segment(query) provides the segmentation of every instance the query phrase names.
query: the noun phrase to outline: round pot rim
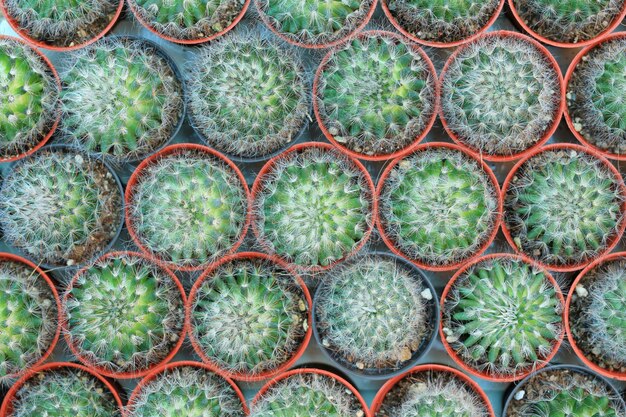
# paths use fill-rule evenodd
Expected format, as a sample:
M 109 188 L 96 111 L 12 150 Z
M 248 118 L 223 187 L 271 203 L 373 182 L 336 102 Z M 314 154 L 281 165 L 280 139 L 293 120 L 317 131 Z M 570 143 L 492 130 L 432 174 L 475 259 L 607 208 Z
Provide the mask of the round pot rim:
M 71 296 L 71 292 L 80 276 L 84 274 L 92 265 L 87 265 L 80 269 L 73 277 L 67 287 L 63 297 L 63 302 L 62 319 L 61 324 L 65 340 L 72 354 L 85 366 L 106 377 L 118 379 L 128 379 L 142 377 L 146 375 L 156 368 L 171 361 L 181 348 L 188 330 L 185 321 L 178 335 L 179 339 L 167 355 L 161 361 L 142 370 L 122 372 L 115 372 L 93 363 L 84 355 L 72 338 L 68 318 L 67 310 L 65 307 L 68 300 Z M 181 300 L 184 308 L 187 300 L 184 289 L 180 281 L 172 271 L 164 264 L 153 257 L 142 253 L 130 251 L 113 251 L 104 254 L 93 262 L 96 263 L 111 258 L 117 258 L 123 256 L 128 256 L 137 257 L 155 265 L 171 279 L 181 295 Z
M 467 263 L 453 275 L 444 288 L 440 301 L 440 305 L 441 317 L 439 331 L 443 346 L 448 354 L 454 361 L 459 366 L 465 371 L 475 376 L 491 382 L 513 382 L 521 380 L 534 372 L 547 366 L 557 353 L 565 337 L 565 328 L 562 329 L 558 337 L 552 347 L 550 354 L 544 359 L 520 373 L 512 376 L 495 376 L 487 372 L 479 371 L 463 361 L 450 345 L 447 341 L 443 329 L 444 323 L 443 319 L 445 308 L 445 303 L 448 295 L 460 277 L 467 272 L 469 268 L 482 262 L 494 259 L 501 259 L 505 258 L 518 260 L 539 268 L 543 271 L 544 275 L 555 289 L 556 298 L 558 299 L 561 306 L 564 310 L 565 304 L 565 299 L 557 282 L 547 269 L 544 268 L 539 264 L 528 257 L 523 255 L 507 253 L 493 253 L 482 256 Z M 563 318 L 564 312 L 559 315 Z
M 596 158 L 609 170 L 617 181 L 622 195 L 626 196 L 626 187 L 619 171 L 601 154 L 595 150 L 578 144 L 564 143 L 557 143 L 543 146 L 532 151 L 514 165 L 505 179 L 502 188 L 502 195 L 504 200 L 511 182 L 517 172 L 527 161 L 541 153 L 557 150 L 573 150 L 579 152 L 583 152 Z M 626 228 L 626 200 L 621 203 L 621 212 L 623 216 L 621 220 L 617 232 L 609 245 L 600 253 L 596 257 L 592 258 L 572 264 L 562 265 L 550 264 L 531 258 L 536 263 L 545 269 L 558 272 L 569 272 L 579 270 L 593 261 L 612 251 L 619 242 Z M 514 241 L 510 231 L 503 216 L 501 224 L 501 228 L 506 239 L 512 249 L 518 254 L 528 256 L 522 250 L 518 248 Z
M 433 78 L 434 89 L 433 92 L 434 96 L 432 113 L 419 134 L 406 146 L 388 154 L 370 155 L 355 151 L 337 141 L 327 128 L 319 109 L 320 104 L 319 102 L 323 100 L 320 94 L 319 87 L 320 79 L 330 60 L 336 52 L 335 48 L 331 49 L 323 58 L 314 75 L 312 100 L 315 117 L 324 136 L 337 148 L 351 157 L 371 161 L 384 161 L 396 158 L 411 153 L 427 135 L 432 128 L 437 117 L 440 104 L 440 85 L 434 65 L 428 56 L 419 45 L 414 44 L 402 36 L 385 30 L 366 30 L 355 35 L 354 38 L 360 39 L 376 37 L 377 36 L 391 38 L 403 43 L 415 53 L 419 55 L 426 64 L 428 71 Z
M 0 10 L 11 27 L 16 33 L 30 44 L 36 46 L 36 47 L 58 52 L 67 52 L 77 50 L 93 43 L 105 36 L 115 25 L 119 19 L 123 10 L 124 0 L 119 0 L 119 3 L 111 20 L 101 32 L 89 39 L 81 43 L 71 46 L 63 47 L 55 46 L 33 38 L 24 31 L 13 17 L 9 15 L 6 5 L 6 0 L 0 0 Z
M 494 173 L 480 156 L 469 150 L 455 143 L 439 142 L 428 142 L 419 145 L 414 149 L 412 153 L 416 153 L 431 148 L 445 148 L 461 152 L 471 159 L 478 163 L 488 178 L 494 188 L 494 192 L 498 202 L 497 212 L 494 217 L 494 222 L 492 229 L 484 243 L 470 256 L 463 260 L 452 264 L 440 265 L 431 265 L 419 260 L 412 259 L 403 253 L 401 249 L 388 235 L 384 229 L 381 217 L 379 200 L 385 184 L 386 180 L 395 166 L 399 164 L 401 160 L 411 155 L 396 158 L 387 164 L 384 170 L 379 176 L 376 197 L 377 204 L 375 214 L 375 222 L 380 235 L 385 244 L 393 253 L 406 259 L 415 265 L 419 268 L 430 271 L 451 271 L 481 256 L 493 242 L 497 234 L 503 219 L 503 194 Z
M 563 76 L 556 60 L 546 47 L 535 39 L 522 33 L 506 30 L 499 30 L 483 33 L 473 40 L 494 37 L 499 37 L 503 38 L 510 37 L 531 43 L 549 62 L 556 75 L 560 89 L 558 110 L 556 110 L 550 126 L 542 135 L 540 139 L 527 148 L 521 151 L 510 155 L 500 154 L 490 154 L 474 148 L 467 143 L 456 134 L 450 127 L 446 119 L 443 108 L 443 103 L 439 107 L 439 116 L 444 129 L 453 141 L 464 148 L 480 155 L 480 157 L 488 161 L 495 162 L 508 162 L 523 158 L 534 150 L 539 148 L 544 145 L 557 130 L 566 107 L 565 92 L 565 84 Z M 440 74 L 439 79 L 440 89 L 442 89 L 444 79 L 449 69 L 450 65 L 457 59 L 459 55 L 467 46 L 467 44 L 455 50 L 448 58 Z
M 212 368 L 219 369 L 222 374 L 234 380 L 244 382 L 253 382 L 265 380 L 280 374 L 293 366 L 303 355 L 309 343 L 312 333 L 312 299 L 309 291 L 305 283 L 298 273 L 287 263 L 277 256 L 256 252 L 240 252 L 222 258 L 218 261 L 210 265 L 197 279 L 191 289 L 186 304 L 186 326 L 191 344 L 197 355 L 201 358 L 203 363 L 210 365 Z M 210 275 L 223 265 L 240 259 L 245 259 L 262 260 L 272 262 L 289 273 L 294 279 L 303 292 L 304 297 L 307 303 L 307 323 L 308 327 L 305 333 L 304 339 L 289 359 L 275 369 L 266 371 L 256 374 L 229 371 L 221 367 L 213 360 L 206 355 L 194 333 L 191 316 L 192 314 L 193 305 L 196 300 L 197 293 L 202 285 L 210 278 Z
M 186 150 L 191 151 L 195 151 L 206 154 L 210 157 L 218 159 L 229 167 L 240 181 L 241 188 L 244 192 L 246 199 L 246 215 L 239 239 L 227 250 L 218 257 L 229 255 L 236 252 L 243 242 L 247 233 L 251 220 L 251 198 L 248 186 L 245 177 L 237 165 L 218 151 L 203 145 L 188 143 L 179 143 L 166 146 L 142 161 L 135 169 L 131 175 L 127 183 L 124 195 L 124 213 L 125 221 L 129 234 L 134 242 L 142 252 L 160 261 L 175 271 L 188 272 L 201 271 L 216 260 L 212 260 L 198 265 L 179 265 L 171 261 L 165 260 L 158 254 L 151 251 L 148 247 L 144 245 L 134 227 L 134 223 L 130 210 L 133 200 L 135 187 L 139 182 L 139 178 L 145 168 L 163 158 L 174 155 Z

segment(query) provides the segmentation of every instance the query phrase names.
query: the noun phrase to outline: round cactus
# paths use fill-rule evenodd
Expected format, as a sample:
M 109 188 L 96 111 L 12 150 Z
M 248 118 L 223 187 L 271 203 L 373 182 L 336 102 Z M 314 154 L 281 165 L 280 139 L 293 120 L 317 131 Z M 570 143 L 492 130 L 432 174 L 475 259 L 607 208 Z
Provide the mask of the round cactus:
M 127 408 L 129 417 L 179 417 L 183 416 L 196 417 L 244 417 L 246 414 L 244 405 L 234 389 L 225 379 L 197 364 L 192 365 L 175 363 L 160 371 L 157 375 L 143 383 Z
M 221 263 L 198 281 L 191 295 L 191 335 L 202 356 L 234 376 L 253 377 L 276 372 L 288 362 L 301 347 L 307 333 L 309 307 L 302 284 L 287 270 L 264 256 L 249 256 L 245 254 Z
M 442 330 L 448 345 L 462 361 L 477 371 L 495 378 L 516 379 L 545 362 L 563 338 L 562 316 L 563 300 L 559 290 L 544 271 L 512 255 L 497 255 L 484 258 L 462 271 L 448 287 L 448 291 L 442 307 Z
M 304 268 L 325 267 L 347 256 L 367 238 L 371 227 L 372 190 L 366 174 L 354 161 L 328 145 L 303 145 L 281 155 L 267 164 L 255 182 L 254 218 L 258 237 L 266 249 Z
M 66 136 L 75 143 L 90 152 L 105 155 L 120 160 L 139 159 L 165 144 L 173 135 L 183 115 L 183 87 L 177 76 L 175 68 L 168 58 L 152 43 L 146 40 L 124 37 L 114 37 L 103 40 L 73 54 L 62 74 L 64 88 L 61 94 L 64 114 L 62 119 L 61 128 Z
M 336 141 L 352 151 L 371 156 L 388 155 L 407 147 L 426 132 L 436 112 L 436 74 L 428 57 L 422 50 L 407 43 L 397 36 L 387 33 L 366 32 L 345 45 L 332 51 L 324 60 L 318 71 L 318 81 L 315 98 L 321 122 Z
M 509 175 L 510 181 L 505 190 L 504 204 L 505 208 L 504 221 L 515 247 L 532 258 L 549 265 L 561 267 L 573 267 L 586 262 L 606 252 L 618 235 L 623 219 L 624 186 L 621 178 L 607 166 L 608 162 L 589 153 L 581 147 L 562 147 L 558 145 L 541 152 L 524 161 L 515 172 Z
M 441 145 L 427 145 L 389 167 L 379 192 L 379 204 L 380 228 L 396 248 L 410 259 L 434 268 L 447 268 L 476 255 L 489 240 L 498 224 L 499 196 L 498 186 L 487 172 L 488 168 L 461 151 Z
M 73 47 L 87 42 L 102 33 L 115 17 L 121 1 L 113 0 L 3 0 L 7 15 L 10 19 L 14 20 L 20 31 L 33 40 L 55 47 Z
M 116 235 L 122 223 L 122 199 L 120 187 L 114 175 L 102 161 L 70 148 L 53 147 L 41 151 L 19 162 L 4 180 L 0 189 L 0 225 L 4 232 L 4 237 L 8 243 L 23 250 L 38 261 L 52 265 L 72 265 L 86 263 L 108 247 Z
M 188 71 L 190 73 L 188 82 L 190 115 L 193 125 L 208 143 L 219 150 L 238 157 L 252 158 L 259 157 L 275 152 L 295 139 L 303 129 L 309 117 L 309 88 L 306 74 L 299 59 L 293 51 L 270 39 L 260 39 L 256 33 L 250 32 L 242 35 L 231 36 L 204 48 L 199 52 Z
M 441 97 L 442 116 L 449 130 L 461 142 L 473 150 L 487 155 L 506 157 L 521 153 L 547 137 L 556 126 L 560 117 L 562 92 L 560 71 L 540 45 L 528 37 L 511 32 L 500 32 L 495 34 L 487 34 L 464 46 L 449 60 L 442 76 Z
M 128 217 L 136 240 L 156 256 L 179 267 L 198 268 L 231 250 L 242 237 L 245 229 L 248 205 L 247 192 L 239 177 L 227 160 L 214 154 L 207 148 L 199 146 L 173 145 L 148 161 L 134 173 L 128 191 L 129 197 Z
M 359 256 L 347 263 L 332 269 L 322 281 L 316 293 L 314 312 L 317 333 L 322 345 L 332 357 L 342 365 L 355 371 L 370 374 L 381 374 L 396 371 L 421 354 L 434 336 L 436 317 L 435 296 L 422 275 L 412 268 L 389 256 L 380 255 Z
M 185 317 L 183 296 L 173 277 L 143 256 L 131 253 L 106 255 L 84 270 L 78 273 L 66 294 L 64 303 L 68 336 L 73 348 L 84 363 L 113 374 L 130 374 L 141 373 L 165 360 L 179 343 Z
M 55 124 L 59 111 L 59 96 L 60 88 L 53 70 L 42 56 L 30 46 L 16 39 L 5 37 L 0 37 L 0 161 L 17 157 L 30 151 L 43 141 L 51 132 Z

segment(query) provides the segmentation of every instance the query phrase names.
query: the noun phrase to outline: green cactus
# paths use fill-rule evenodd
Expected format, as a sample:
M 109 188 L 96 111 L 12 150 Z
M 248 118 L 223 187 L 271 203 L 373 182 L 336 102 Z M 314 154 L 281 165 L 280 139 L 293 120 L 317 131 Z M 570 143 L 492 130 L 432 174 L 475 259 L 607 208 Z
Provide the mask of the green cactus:
M 623 0 L 564 0 L 513 0 L 513 4 L 522 21 L 533 31 L 543 37 L 555 42 L 568 43 L 576 43 L 590 40 L 596 38 L 608 29 L 618 17 L 624 6 Z
M 260 240 L 270 251 L 304 268 L 326 266 L 343 258 L 355 249 L 366 236 L 371 226 L 371 215 L 372 199 L 365 175 L 352 160 L 334 149 L 310 146 L 285 154 L 275 161 L 269 173 L 258 178 L 259 188 L 254 203 L 256 226 Z
M 211 146 L 231 155 L 252 158 L 267 155 L 284 147 L 298 136 L 309 118 L 309 88 L 306 74 L 299 59 L 293 51 L 270 39 L 260 39 L 256 33 L 249 32 L 228 37 L 201 50 L 188 70 L 190 74 L 188 83 L 190 115 L 193 124 Z
M 9 417 L 63 417 L 78 416 L 101 417 L 121 417 L 122 413 L 111 392 L 105 384 L 93 375 L 81 369 L 68 366 L 40 371 L 27 380 L 15 394 L 11 402 L 12 412 Z
M 60 88 L 47 62 L 31 47 L 15 39 L 0 36 L 0 162 L 4 159 L 12 158 L 29 151 L 43 140 L 48 135 L 55 123 L 58 113 Z
M 72 265 L 86 263 L 109 245 L 116 235 L 122 219 L 122 194 L 114 175 L 104 163 L 83 153 L 67 148 L 50 148 L 41 151 L 19 162 L 5 178 L 0 189 L 0 225 L 4 232 L 4 238 L 10 244 L 23 250 L 38 261 L 53 265 Z
M 56 47 L 71 47 L 85 43 L 96 37 L 108 26 L 115 16 L 120 2 L 115 0 L 5 0 L 4 4 L 8 16 L 13 19 L 19 27 L 26 35 L 35 40 Z
M 562 91 L 559 70 L 538 46 L 531 42 L 530 38 L 521 38 L 510 32 L 499 34 L 487 34 L 461 48 L 457 55 L 452 59 L 442 79 L 441 92 L 442 116 L 451 131 L 465 144 L 475 151 L 489 155 L 508 156 L 520 153 L 536 144 L 548 134 L 560 116 Z
M 131 221 L 142 244 L 158 257 L 182 267 L 198 267 L 214 260 L 231 249 L 241 237 L 245 226 L 247 213 L 247 195 L 239 178 L 233 169 L 225 161 L 201 149 L 183 149 L 168 152 L 167 147 L 162 156 L 144 168 L 133 190 L 128 210 Z
M 173 366 L 162 371 L 153 379 L 143 385 L 134 401 L 128 406 L 128 417 L 240 417 L 245 417 L 244 406 L 231 385 L 218 375 L 206 369 L 185 364 Z
M 308 327 L 308 304 L 303 291 L 295 277 L 286 270 L 269 260 L 243 257 L 223 263 L 209 275 L 197 289 L 192 303 L 191 316 L 191 333 L 205 356 L 221 368 L 231 373 L 252 376 L 274 372 L 291 359 L 303 343 Z
M 427 42 L 444 43 L 460 42 L 478 33 L 488 24 L 490 19 L 498 12 L 500 0 L 386 0 L 389 13 L 401 28 L 416 38 Z
M 223 32 L 234 23 L 238 16 L 244 11 L 245 0 L 189 0 L 181 1 L 159 0 L 128 0 L 135 14 L 159 34 L 182 41 L 198 41 L 215 36 Z
M 183 113 L 183 88 L 169 59 L 153 44 L 145 40 L 125 37 L 113 37 L 96 43 L 73 54 L 62 76 L 64 88 L 61 94 L 64 114 L 62 119 L 61 128 L 70 140 L 90 152 L 106 155 L 119 160 L 140 159 L 165 144 L 175 132 Z
M 256 4 L 259 11 L 272 28 L 291 41 L 309 47 L 314 47 L 338 42 L 350 36 L 366 23 L 369 18 L 369 13 L 375 2 L 371 0 L 257 0 Z
M 53 290 L 39 273 L 21 262 L 0 258 L 0 320 L 0 383 L 39 362 L 50 347 L 56 335 L 58 326 L 58 310 Z
M 434 295 L 424 282 L 424 278 L 413 269 L 388 256 L 372 255 L 359 257 L 331 270 L 321 283 L 316 295 L 315 310 L 316 324 L 322 345 L 337 360 L 345 366 L 368 373 L 390 372 L 399 369 L 423 350 L 430 337 L 434 337 L 435 316 Z
M 408 146 L 425 132 L 436 110 L 436 76 L 426 55 L 419 49 L 390 34 L 365 33 L 342 47 L 334 50 L 320 73 L 319 86 L 315 93 L 322 122 L 337 141 L 353 151 L 368 155 L 384 155 L 393 153 Z
M 489 238 L 495 227 L 498 214 L 498 188 L 480 164 L 461 151 L 436 145 L 424 148 L 404 158 L 392 168 L 381 189 L 379 204 L 380 225 L 399 250 L 411 259 L 431 266 L 445 267 L 459 263 L 476 254 Z
M 113 373 L 135 373 L 144 371 L 162 362 L 177 344 L 183 327 L 185 313 L 182 295 L 172 278 L 155 264 L 136 254 L 116 254 L 105 256 L 79 274 L 67 294 L 65 305 L 68 336 L 85 363 Z
M 504 221 L 518 250 L 537 260 L 549 265 L 566 266 L 583 263 L 604 253 L 615 238 L 623 218 L 623 182 L 598 158 L 581 149 L 570 149 L 557 147 L 540 153 L 527 160 L 517 171 L 506 191 Z

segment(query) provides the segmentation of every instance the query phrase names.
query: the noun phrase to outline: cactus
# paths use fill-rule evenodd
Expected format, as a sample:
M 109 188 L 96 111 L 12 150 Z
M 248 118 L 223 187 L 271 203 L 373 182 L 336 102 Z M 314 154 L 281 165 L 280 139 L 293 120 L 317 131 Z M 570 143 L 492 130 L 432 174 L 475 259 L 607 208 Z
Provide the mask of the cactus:
M 309 117 L 309 88 L 306 74 L 299 59 L 292 50 L 281 46 L 273 40 L 261 39 L 254 32 L 232 36 L 202 49 L 189 69 L 189 104 L 192 123 L 210 145 L 231 155 L 252 158 L 270 154 L 285 146 L 299 135 Z
M 37 271 L 20 262 L 4 259 L 0 259 L 0 321 L 0 379 L 0 383 L 39 362 L 50 347 L 56 336 L 58 325 L 58 313 L 54 290 Z
M 133 188 L 129 206 L 129 217 L 142 245 L 159 257 L 180 267 L 198 267 L 215 259 L 230 250 L 242 236 L 247 216 L 247 194 L 233 168 L 220 158 L 199 147 L 171 152 L 166 148 L 158 158 L 138 172 L 138 181 Z
M 27 380 L 18 390 L 12 398 L 10 417 L 66 417 L 72 415 L 95 417 L 121 417 L 121 412 L 112 393 L 104 383 L 91 374 L 81 369 L 72 367 L 68 366 L 52 369 L 41 370 Z
M 85 43 L 98 36 L 108 26 L 115 16 L 120 2 L 113 0 L 4 0 L 7 14 L 27 36 L 39 42 L 56 47 L 72 47 Z
M 436 75 L 428 58 L 422 51 L 394 35 L 366 32 L 340 48 L 333 50 L 319 71 L 319 84 L 315 93 L 322 122 L 337 141 L 353 151 L 368 155 L 391 154 L 408 146 L 426 131 L 436 110 Z
M 0 192 L 0 225 L 4 232 L 4 237 L 8 243 L 23 250 L 38 261 L 53 265 L 72 265 L 85 263 L 104 250 L 116 235 L 121 222 L 122 195 L 119 185 L 106 165 L 99 160 L 69 148 L 50 148 L 41 151 L 19 162 L 4 180 Z
M 257 178 L 258 189 L 254 200 L 255 224 L 261 243 L 270 251 L 304 268 L 314 268 L 327 266 L 343 258 L 353 251 L 367 236 L 371 227 L 371 216 L 372 198 L 366 176 L 353 161 L 335 149 L 308 146 L 283 154 L 272 163 L 271 170 Z
M 185 315 L 182 295 L 172 278 L 155 264 L 136 254 L 112 254 L 101 258 L 78 275 L 66 294 L 65 309 L 69 339 L 85 363 L 110 373 L 136 373 L 144 371 L 164 360 L 176 346 L 181 334 Z
M 594 1 L 584 0 L 513 0 L 513 4 L 520 18 L 532 31 L 549 40 L 562 43 L 575 43 L 587 41 L 597 37 L 607 30 L 619 16 L 624 6 L 623 0 L 598 0 Z
M 446 267 L 462 262 L 476 254 L 489 239 L 497 223 L 498 211 L 498 188 L 480 163 L 459 150 L 436 145 L 424 148 L 404 158 L 392 168 L 381 188 L 379 203 L 380 226 L 397 248 L 409 258 L 431 266 Z
M 527 160 L 519 167 L 506 190 L 504 221 L 517 248 L 529 256 L 548 265 L 565 266 L 581 264 L 604 253 L 615 239 L 623 219 L 624 190 L 622 180 L 606 166 L 605 162 L 586 152 L 583 148 L 571 149 L 557 147 L 540 153 Z
M 31 47 L 15 39 L 0 36 L 0 160 L 16 157 L 29 151 L 41 142 L 52 130 L 58 114 L 60 88 L 48 63 Z
M 373 0 L 307 0 L 303 1 L 297 0 L 257 0 L 256 5 L 264 21 L 274 30 L 278 32 L 289 41 L 308 47 L 318 47 L 339 42 L 353 34 L 369 21 L 370 10 L 375 5 Z
M 453 43 L 460 42 L 478 33 L 488 24 L 490 20 L 499 10 L 500 0 L 460 0 L 456 1 L 446 0 L 386 0 L 389 16 L 395 20 L 397 25 L 414 37 L 424 41 L 438 43 Z
M 191 333 L 205 357 L 229 373 L 253 376 L 275 372 L 291 359 L 303 343 L 308 327 L 308 304 L 303 291 L 295 277 L 286 270 L 269 260 L 243 257 L 221 264 L 204 279 L 192 297 L 191 320 Z
M 567 104 L 573 127 L 586 141 L 603 151 L 621 155 L 626 154 L 626 105 L 623 101 L 622 91 L 626 91 L 626 38 L 620 36 L 606 40 L 586 53 L 573 70 L 567 89 Z
M 560 116 L 562 91 L 560 73 L 543 50 L 526 37 L 522 37 L 511 32 L 496 34 L 487 34 L 461 48 L 449 62 L 442 79 L 441 94 L 442 116 L 449 128 L 459 140 L 477 152 L 500 156 L 510 156 L 521 152 L 536 144 L 549 134 Z
M 230 26 L 234 24 L 239 15 L 244 11 L 245 4 L 244 0 L 190 0 L 180 1 L 158 0 L 129 0 L 130 5 L 137 17 L 158 33 L 167 37 L 182 41 L 201 41 L 207 38 L 214 37 L 226 31 Z
M 442 309 L 442 328 L 446 341 L 452 349 L 464 362 L 477 371 L 498 377 L 516 378 L 539 365 L 547 359 L 563 336 L 562 314 L 563 306 L 559 291 L 542 270 L 518 258 L 504 255 L 491 259 L 484 259 L 462 272 L 450 288 Z
M 434 296 L 421 275 L 416 275 L 414 270 L 387 256 L 372 255 L 359 257 L 330 271 L 316 294 L 315 310 L 316 326 L 322 345 L 340 363 L 353 369 L 369 373 L 389 372 L 399 369 L 421 352 L 434 334 L 435 316 Z
M 61 127 L 65 134 L 78 145 L 90 152 L 106 155 L 116 159 L 140 159 L 165 144 L 175 132 L 183 113 L 183 88 L 169 59 L 153 43 L 140 39 L 120 37 L 104 39 L 74 54 L 61 76 L 65 85 L 62 94 L 64 116 Z

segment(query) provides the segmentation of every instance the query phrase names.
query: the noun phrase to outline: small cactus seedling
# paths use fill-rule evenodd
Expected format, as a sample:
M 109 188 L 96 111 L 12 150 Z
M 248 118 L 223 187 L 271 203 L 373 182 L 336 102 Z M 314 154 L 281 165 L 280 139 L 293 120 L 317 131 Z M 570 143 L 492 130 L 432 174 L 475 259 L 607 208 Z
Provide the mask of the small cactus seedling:
M 623 209 L 625 194 L 623 182 L 618 172 L 604 159 L 579 146 L 554 145 L 521 162 L 509 175 L 504 187 L 504 221 L 510 243 L 517 249 L 534 259 L 552 267 L 573 269 L 608 251 L 621 234 L 624 214 Z
M 384 173 L 379 186 L 379 228 L 391 245 L 410 259 L 426 268 L 450 269 L 476 255 L 490 242 L 499 222 L 499 192 L 497 184 L 488 167 L 464 152 L 449 145 L 439 144 L 429 144 L 421 147 L 414 153 L 390 165 Z
M 442 75 L 441 96 L 442 117 L 447 129 L 453 137 L 476 152 L 489 156 L 511 158 L 548 138 L 557 125 L 561 115 L 562 88 L 560 70 L 545 48 L 529 37 L 511 32 L 497 32 L 484 35 L 460 48 L 448 61 Z
M 205 147 L 194 145 L 173 145 L 147 160 L 134 172 L 127 188 L 127 217 L 133 237 L 137 243 L 161 259 L 173 264 L 178 268 L 198 268 L 233 249 L 242 240 L 247 225 L 248 197 L 245 185 L 232 163 Z
M 112 253 L 101 258 L 92 265 L 78 273 L 65 295 L 64 304 L 67 336 L 72 349 L 83 363 L 116 377 L 141 374 L 162 362 L 176 350 L 180 343 L 184 320 L 184 297 L 173 274 L 163 270 L 147 258 L 133 253 Z
M 546 272 L 514 255 L 494 255 L 485 257 L 458 273 L 445 290 L 442 308 L 442 337 L 457 359 L 462 361 L 477 373 L 496 379 L 515 380 L 546 363 L 559 346 L 563 336 L 562 316 L 563 300 L 560 290 Z
M 423 276 L 410 266 L 390 256 L 374 254 L 366 256 L 359 256 L 329 271 L 317 290 L 314 309 L 316 331 L 322 345 L 333 359 L 350 370 L 368 375 L 380 375 L 396 371 L 422 355 L 435 335 L 436 321 L 436 301 L 434 293 Z
M 254 187 L 254 227 L 261 243 L 269 251 L 303 268 L 313 269 L 328 266 L 349 255 L 364 243 L 369 236 L 372 222 L 371 211 L 373 204 L 372 185 L 367 173 L 360 164 L 328 145 L 318 144 L 305 144 L 297 146 L 268 162 L 257 178 Z
M 0 224 L 4 232 L 4 237 L 8 243 L 23 250 L 38 261 L 51 265 L 72 265 L 86 263 L 111 244 L 121 226 L 122 218 L 122 201 L 121 188 L 112 172 L 103 162 L 84 153 L 63 147 L 53 147 L 38 152 L 20 161 L 5 178 L 0 189 Z
M 30 46 L 17 39 L 6 37 L 0 37 L 0 161 L 15 158 L 30 152 L 45 141 L 55 127 L 59 112 L 59 97 L 60 87 L 55 73 L 43 56 Z
M 152 375 L 143 380 L 135 391 L 127 409 L 129 417 L 243 417 L 247 415 L 245 406 L 238 394 L 238 390 L 234 384 L 199 364 L 187 362 L 180 363 L 176 362 L 159 371 L 156 375 Z
M 202 358 L 213 363 L 235 378 L 258 379 L 280 371 L 291 361 L 304 342 L 309 328 L 309 304 L 302 281 L 287 270 L 267 257 L 259 254 L 244 254 L 226 259 L 200 278 L 190 296 L 190 315 L 191 335 L 194 346 Z
M 183 87 L 177 76 L 175 68 L 168 58 L 152 43 L 146 40 L 124 37 L 105 38 L 73 54 L 61 76 L 64 83 L 62 98 L 64 115 L 62 119 L 61 128 L 68 139 L 90 152 L 104 155 L 120 160 L 139 159 L 164 145 L 173 135 L 183 115 Z
M 279 150 L 295 139 L 303 129 L 309 117 L 309 84 L 300 60 L 292 50 L 272 40 L 258 37 L 257 33 L 251 32 L 240 35 L 231 36 L 204 48 L 199 52 L 189 70 L 189 79 L 188 83 L 190 115 L 194 127 L 210 145 L 230 155 L 247 158 L 261 157 Z
M 58 333 L 58 307 L 56 290 L 47 279 L 36 270 L 23 263 L 0 254 L 0 322 L 0 384 L 43 360 L 52 347 Z
M 365 32 L 350 42 L 330 52 L 323 61 L 317 73 L 315 95 L 317 115 L 334 140 L 352 151 L 369 156 L 385 156 L 404 149 L 425 135 L 435 117 L 437 98 L 437 83 L 435 71 L 430 60 L 422 50 L 406 42 L 398 36 L 384 32 Z
M 2 0 L 5 11 L 12 24 L 16 26 L 16 30 L 36 42 L 56 48 L 70 48 L 79 46 L 88 42 L 100 35 L 110 24 L 115 17 L 121 1 L 113 0 Z
M 567 105 L 572 127 L 585 141 L 601 151 L 620 156 L 626 155 L 626 102 L 623 97 L 623 93 L 626 89 L 626 38 L 622 36 L 616 36 L 610 38 L 587 51 L 569 72 L 571 76 L 567 87 Z

